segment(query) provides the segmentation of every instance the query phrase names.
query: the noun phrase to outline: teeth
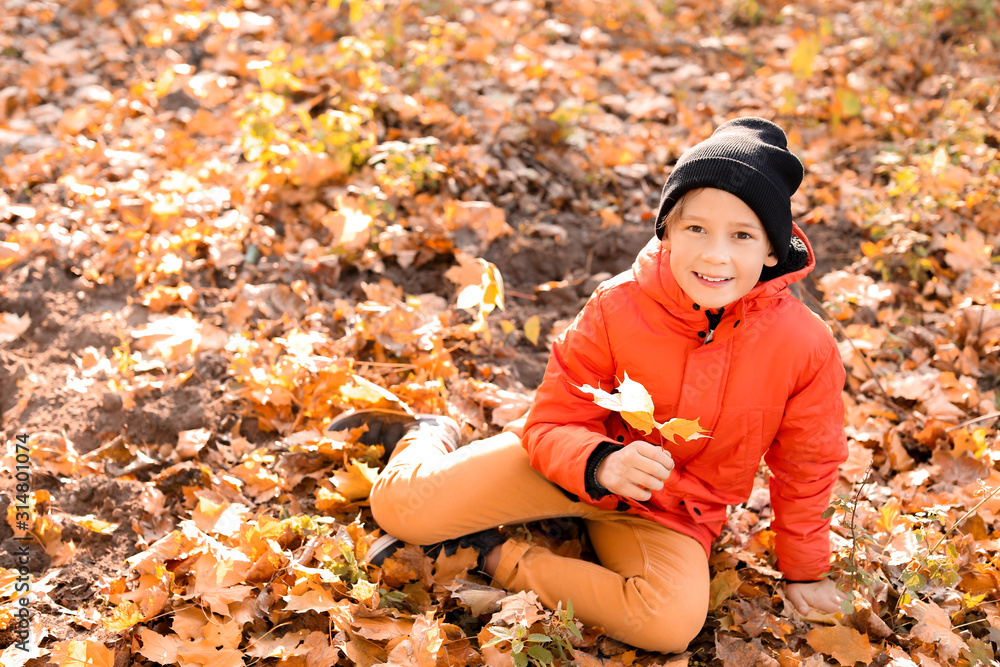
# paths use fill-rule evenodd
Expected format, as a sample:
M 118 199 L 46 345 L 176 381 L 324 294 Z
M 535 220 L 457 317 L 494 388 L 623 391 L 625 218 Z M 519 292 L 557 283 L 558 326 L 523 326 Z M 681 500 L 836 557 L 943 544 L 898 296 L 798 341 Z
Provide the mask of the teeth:
M 711 282 L 721 282 L 729 280 L 729 278 L 711 278 L 698 273 L 697 275 L 703 279 L 704 279 Z

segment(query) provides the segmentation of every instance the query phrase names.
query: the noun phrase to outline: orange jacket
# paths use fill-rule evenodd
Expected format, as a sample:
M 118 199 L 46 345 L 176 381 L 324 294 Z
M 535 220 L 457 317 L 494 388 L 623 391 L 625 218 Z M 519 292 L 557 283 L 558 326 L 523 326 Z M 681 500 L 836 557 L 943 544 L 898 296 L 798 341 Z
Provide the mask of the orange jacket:
M 726 506 L 747 501 L 762 455 L 771 472 L 770 489 L 778 564 L 788 580 L 813 580 L 830 570 L 829 521 L 822 518 L 847 450 L 843 432 L 842 391 L 846 373 L 829 327 L 790 294 L 787 286 L 808 274 L 815 266 L 813 250 L 797 225 L 793 231 L 805 243 L 809 258 L 804 268 L 758 284 L 740 301 L 726 308 L 709 344 L 698 334 L 709 329 L 707 314 L 680 289 L 669 270 L 669 255 L 654 237 L 640 253 L 632 269 L 601 285 L 569 328 L 554 343 L 548 366 L 525 425 L 523 441 L 533 466 L 552 481 L 591 505 L 640 515 L 699 540 L 708 551 L 726 521 Z M 665 447 L 676 464 L 663 488 L 644 503 L 612 495 L 596 499 L 587 493 L 587 461 L 598 445 L 642 439 Z M 659 423 L 673 418 L 698 419 L 712 438 L 667 441 L 655 429 L 647 436 L 627 425 L 618 413 L 600 407 L 578 387 L 588 384 L 612 392 L 626 375 L 650 391 Z

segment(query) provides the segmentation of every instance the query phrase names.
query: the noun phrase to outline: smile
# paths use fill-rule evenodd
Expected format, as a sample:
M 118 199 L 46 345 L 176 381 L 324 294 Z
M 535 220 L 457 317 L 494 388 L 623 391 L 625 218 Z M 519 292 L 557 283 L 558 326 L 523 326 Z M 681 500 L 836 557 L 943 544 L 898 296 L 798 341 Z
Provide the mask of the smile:
M 702 280 L 707 281 L 713 283 L 723 283 L 732 280 L 732 278 L 715 278 L 704 275 L 697 272 L 694 272 L 696 276 Z

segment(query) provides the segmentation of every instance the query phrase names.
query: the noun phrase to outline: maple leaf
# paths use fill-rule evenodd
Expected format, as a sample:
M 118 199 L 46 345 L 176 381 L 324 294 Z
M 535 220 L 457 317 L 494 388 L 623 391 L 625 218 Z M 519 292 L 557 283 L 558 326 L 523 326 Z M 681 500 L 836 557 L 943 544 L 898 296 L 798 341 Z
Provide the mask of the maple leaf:
M 453 583 L 444 587 L 452 592 L 452 597 L 456 598 L 469 608 L 471 614 L 477 617 L 488 613 L 492 614 L 500 609 L 500 601 L 507 596 L 506 591 L 490 586 L 485 586 L 457 578 Z
M 207 534 L 216 534 L 226 536 L 232 536 L 237 534 L 244 523 L 250 511 L 246 506 L 238 503 L 231 503 L 220 498 L 216 499 L 210 498 L 205 492 L 198 496 L 198 504 L 192 515 L 192 519 L 201 531 Z
M 977 268 L 989 268 L 993 245 L 986 242 L 985 236 L 976 227 L 972 227 L 966 232 L 965 239 L 957 234 L 950 233 L 945 236 L 944 246 L 947 251 L 945 257 L 949 266 L 959 271 L 964 271 Z
M 455 578 L 463 575 L 474 568 L 477 562 L 478 554 L 475 549 L 462 547 L 449 557 L 443 549 L 439 554 L 434 565 L 434 581 L 439 584 L 447 584 L 452 582 Z
M 115 667 L 114 650 L 107 647 L 101 642 L 94 640 L 72 640 L 57 643 L 51 650 L 49 660 L 59 667 Z
M 42 620 L 37 618 L 30 625 L 30 639 L 26 642 L 27 646 L 14 642 L 0 652 L 0 665 L 7 667 L 24 667 L 28 662 L 49 654 L 50 650 L 46 648 L 40 648 L 39 644 L 47 639 L 49 632 L 42 624 Z M 14 623 L 14 618 L 11 614 L 10 623 Z
M 536 622 L 548 618 L 548 615 L 541 606 L 536 593 L 532 591 L 523 591 L 503 598 L 500 602 L 501 610 L 495 613 L 491 619 L 490 623 L 505 623 L 509 625 L 520 623 L 530 626 Z
M 749 641 L 732 635 L 716 632 L 715 641 L 716 655 L 725 667 L 753 667 L 762 653 L 762 646 L 760 640 L 756 639 Z
M 453 200 L 445 203 L 444 210 L 444 220 L 453 229 L 463 228 L 472 230 L 481 240 L 481 249 L 485 250 L 490 243 L 500 237 L 510 235 L 513 231 L 506 221 L 504 210 L 488 202 L 478 201 L 465 201 Z
M 178 649 L 178 661 L 183 665 L 188 665 L 192 663 L 206 667 L 246 667 L 243 658 L 243 653 L 239 650 L 234 648 L 214 646 L 210 640 L 181 643 Z
M 203 428 L 182 431 L 178 433 L 178 442 L 174 451 L 174 460 L 186 460 L 195 458 L 202 449 L 206 446 L 212 435 L 210 430 Z
M 338 602 L 333 598 L 332 594 L 318 583 L 314 583 L 304 590 L 284 596 L 285 608 L 289 611 L 307 611 L 326 612 L 339 607 Z M 300 590 L 296 587 L 296 591 Z
M 631 380 L 626 373 L 615 395 L 589 385 L 574 386 L 578 389 L 593 396 L 594 403 L 603 408 L 621 413 L 622 417 L 629 425 L 647 435 L 655 428 L 668 440 L 678 436 L 686 440 L 711 437 L 701 427 L 698 419 L 692 420 L 674 418 L 664 423 L 657 422 L 653 416 L 654 406 L 651 396 L 641 383 Z
M 344 399 L 351 401 L 362 401 L 367 403 L 374 404 L 384 400 L 399 405 L 402 411 L 412 415 L 412 410 L 398 397 L 388 390 L 358 375 L 352 375 L 351 377 L 355 384 L 351 386 L 346 384 L 341 387 L 340 392 Z
M 446 637 L 438 621 L 433 618 L 433 612 L 429 612 L 416 617 L 409 637 L 396 645 L 389 654 L 386 666 L 391 667 L 436 667 L 438 655 L 441 651 Z
M 182 642 L 181 638 L 176 635 L 164 636 L 144 626 L 140 631 L 139 639 L 141 643 L 138 653 L 152 661 L 164 665 L 170 665 L 177 662 L 178 649 Z
M 213 553 L 204 553 L 196 561 L 194 567 L 194 583 L 189 592 L 190 596 L 198 597 L 210 607 L 212 611 L 221 615 L 228 615 L 228 604 L 242 599 L 252 591 L 254 587 L 238 583 L 245 580 L 245 572 L 249 567 L 249 563 L 239 563 L 240 569 L 234 561 L 225 558 L 221 559 Z
M 713 578 L 710 585 L 710 609 L 716 608 L 736 593 L 742 583 L 737 570 L 729 569 L 722 572 L 717 573 Z
M 333 473 L 332 480 L 334 485 L 339 493 L 349 501 L 354 501 L 367 498 L 378 474 L 378 469 L 353 459 L 344 468 Z
M 344 632 L 347 636 L 347 641 L 337 645 L 354 665 L 358 667 L 374 667 L 385 663 L 387 656 L 385 649 L 373 642 L 357 635 L 352 632 Z
M 807 643 L 815 650 L 830 656 L 845 667 L 849 667 L 859 662 L 869 665 L 874 654 L 874 649 L 867 638 L 856 630 L 845 626 L 836 625 L 831 627 L 821 627 L 810 630 L 806 636 Z
M 904 608 L 907 614 L 919 622 L 911 628 L 911 633 L 922 641 L 937 646 L 938 652 L 943 659 L 950 662 L 956 660 L 962 650 L 968 650 L 968 646 L 964 640 L 953 631 L 951 619 L 947 612 L 935 603 L 930 601 L 915 600 Z

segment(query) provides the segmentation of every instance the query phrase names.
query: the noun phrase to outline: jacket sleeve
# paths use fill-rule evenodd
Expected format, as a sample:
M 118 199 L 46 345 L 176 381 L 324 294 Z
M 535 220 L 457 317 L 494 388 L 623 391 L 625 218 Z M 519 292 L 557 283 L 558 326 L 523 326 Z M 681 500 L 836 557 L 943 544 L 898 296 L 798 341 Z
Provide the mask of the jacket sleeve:
M 838 349 L 831 339 L 825 357 L 820 350 L 821 361 L 809 375 L 806 383 L 787 401 L 784 415 L 777 434 L 764 458 L 773 475 L 769 483 L 774 518 L 771 525 L 775 531 L 778 566 L 788 580 L 799 581 L 816 580 L 830 569 L 829 520 L 820 517 L 830 504 L 832 489 L 838 478 L 839 465 L 848 457 L 843 428 L 844 410 L 842 395 L 845 373 Z
M 585 501 L 598 506 L 613 508 L 617 502 L 614 496 L 604 496 L 602 501 L 589 495 L 586 480 L 588 460 L 598 445 L 609 440 L 604 423 L 611 411 L 594 404 L 593 396 L 578 389 L 586 384 L 609 392 L 615 389 L 615 365 L 600 304 L 603 291 L 599 289 L 591 298 L 575 320 L 555 341 L 543 379 L 537 391 L 525 425 L 522 442 L 529 455 L 531 465 L 554 483 Z

